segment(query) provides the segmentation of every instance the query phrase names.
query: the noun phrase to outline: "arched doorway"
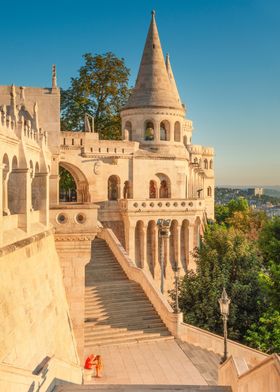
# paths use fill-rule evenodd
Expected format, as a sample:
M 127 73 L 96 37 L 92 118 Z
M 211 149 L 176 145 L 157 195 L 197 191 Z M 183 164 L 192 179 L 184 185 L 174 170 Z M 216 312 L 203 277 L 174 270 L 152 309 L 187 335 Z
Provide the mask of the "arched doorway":
M 73 176 L 72 176 L 70 172 L 63 167 L 59 166 L 59 178 L 60 176 L 59 185 L 59 202 L 77 202 L 77 188 L 76 183 Z
M 120 178 L 116 175 L 111 175 L 108 179 L 108 200 L 110 200 L 112 201 L 120 199 Z
M 76 202 L 81 203 L 86 202 L 90 202 L 89 185 L 85 175 L 79 168 L 72 164 L 68 162 L 59 162 L 59 172 L 61 177 L 59 182 L 59 186 L 60 202 Z
M 149 184 L 149 198 L 157 198 L 157 186 L 156 181 L 152 180 L 151 180 Z
M 178 224 L 177 220 L 172 220 L 171 226 L 170 229 L 170 240 L 169 238 L 170 244 L 169 249 L 170 255 L 169 253 L 169 258 L 171 265 L 171 266 L 174 271 L 176 264 L 178 267 L 179 262 L 178 257 L 178 240 L 179 242 Z

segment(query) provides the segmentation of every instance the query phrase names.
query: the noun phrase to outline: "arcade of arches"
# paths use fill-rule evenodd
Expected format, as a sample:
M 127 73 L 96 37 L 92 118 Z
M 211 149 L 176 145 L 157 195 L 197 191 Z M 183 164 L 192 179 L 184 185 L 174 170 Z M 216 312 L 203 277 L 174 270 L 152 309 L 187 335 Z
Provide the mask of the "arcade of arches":
M 173 271 L 176 266 L 180 266 L 181 274 L 183 274 L 189 269 L 194 269 L 193 258 L 193 252 L 195 248 L 200 246 L 200 239 L 202 232 L 202 227 L 200 219 L 198 217 L 193 224 L 187 219 L 178 219 L 172 219 L 170 230 L 170 235 L 168 239 L 163 240 L 158 237 L 158 227 L 155 220 L 149 220 L 145 222 L 139 219 L 135 224 L 131 223 L 129 243 L 135 246 L 129 246 L 129 254 L 139 268 L 149 271 L 154 279 L 159 280 L 161 272 L 161 262 L 160 257 L 162 244 L 163 246 L 164 270 L 165 280 L 169 276 L 168 282 L 172 288 L 172 278 L 170 282 L 170 276 L 173 276 Z

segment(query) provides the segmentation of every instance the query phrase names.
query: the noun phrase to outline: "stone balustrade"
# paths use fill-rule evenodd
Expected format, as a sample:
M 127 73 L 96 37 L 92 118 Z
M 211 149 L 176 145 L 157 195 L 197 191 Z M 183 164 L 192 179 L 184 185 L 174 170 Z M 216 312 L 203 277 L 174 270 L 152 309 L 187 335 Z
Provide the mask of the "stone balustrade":
M 202 199 L 164 199 L 141 199 L 137 200 L 133 199 L 125 199 L 119 200 L 119 205 L 122 210 L 130 212 L 143 212 L 147 211 L 168 212 L 176 212 L 197 211 L 195 210 L 203 211 L 205 208 L 205 201 Z

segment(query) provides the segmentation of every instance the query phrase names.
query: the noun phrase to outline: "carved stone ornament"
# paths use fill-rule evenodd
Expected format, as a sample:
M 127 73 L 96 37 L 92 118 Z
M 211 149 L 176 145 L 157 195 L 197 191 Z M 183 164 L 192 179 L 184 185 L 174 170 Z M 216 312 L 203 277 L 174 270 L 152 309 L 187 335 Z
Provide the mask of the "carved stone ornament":
M 94 170 L 93 168 L 94 174 L 99 175 L 100 173 L 101 166 L 101 162 L 99 161 L 98 161 L 94 163 Z

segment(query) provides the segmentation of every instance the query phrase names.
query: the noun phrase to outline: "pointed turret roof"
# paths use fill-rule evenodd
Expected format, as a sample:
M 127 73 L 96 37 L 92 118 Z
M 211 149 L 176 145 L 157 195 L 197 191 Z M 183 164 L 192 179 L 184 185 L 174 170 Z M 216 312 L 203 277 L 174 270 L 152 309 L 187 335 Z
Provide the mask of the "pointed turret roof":
M 155 18 L 155 13 L 153 10 L 152 14 L 152 18 L 149 29 L 135 86 L 135 87 L 124 109 L 130 108 L 153 107 L 165 107 L 178 109 L 182 109 L 182 103 L 181 103 L 172 71 L 171 72 L 174 83 L 170 81 L 161 46 Z
M 170 61 L 170 57 L 168 53 L 166 56 L 166 68 L 169 78 L 173 92 L 174 96 L 176 96 L 176 99 L 181 103 L 180 97 L 179 94 L 176 83 L 171 66 Z

